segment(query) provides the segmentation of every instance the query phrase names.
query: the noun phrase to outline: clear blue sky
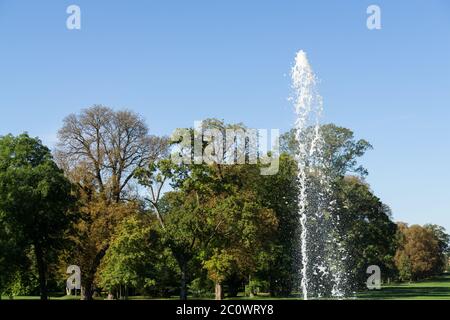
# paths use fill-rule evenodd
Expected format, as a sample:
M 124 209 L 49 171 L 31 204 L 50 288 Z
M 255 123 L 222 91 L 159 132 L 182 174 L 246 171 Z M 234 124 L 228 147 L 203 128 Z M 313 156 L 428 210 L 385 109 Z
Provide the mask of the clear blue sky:
M 129 108 L 144 115 L 154 134 L 170 134 L 175 127 L 192 126 L 194 121 L 208 117 L 218 117 L 230 122 L 241 121 L 252 127 L 289 129 L 293 122 L 293 111 L 287 99 L 289 92 L 289 72 L 296 50 L 303 49 L 308 53 L 311 64 L 322 81 L 320 89 L 325 101 L 325 121 L 352 128 L 357 137 L 369 140 L 375 148 L 362 159 L 370 173 L 368 180 L 376 194 L 393 209 L 394 219 L 420 224 L 431 222 L 443 225 L 450 231 L 450 127 L 450 4 L 447 0 L 395 1 L 260 1 L 205 0 L 201 1 L 152 1 L 60 0 L 48 1 L 0 0 L 0 134 L 27 132 L 41 138 L 51 146 L 64 116 L 94 104 L 102 104 L 117 108 Z M 69 4 L 78 4 L 82 11 L 82 31 L 70 31 L 65 28 L 66 9 Z M 382 31 L 369 31 L 366 27 L 366 8 L 374 2 L 382 8 Z

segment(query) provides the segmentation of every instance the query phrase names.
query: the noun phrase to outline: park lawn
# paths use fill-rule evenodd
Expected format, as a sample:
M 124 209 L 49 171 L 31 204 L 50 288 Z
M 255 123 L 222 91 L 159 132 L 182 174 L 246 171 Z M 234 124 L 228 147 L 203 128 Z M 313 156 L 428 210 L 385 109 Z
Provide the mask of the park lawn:
M 81 298 L 78 296 L 51 296 L 47 299 L 52 300 L 78 300 Z M 38 300 L 41 298 L 38 296 L 14 296 L 13 300 Z M 10 297 L 4 296 L 2 296 L 1 299 L 4 300 L 10 300 Z
M 432 279 L 411 283 L 406 283 L 394 284 L 383 286 L 381 290 L 376 290 L 364 292 L 357 295 L 358 299 L 395 300 L 450 300 L 450 275 L 446 274 Z
M 356 295 L 356 299 L 371 300 L 450 300 L 450 273 L 442 276 L 427 280 L 411 283 L 400 283 L 383 286 L 381 290 L 377 290 L 361 292 Z M 256 296 L 252 298 L 241 295 L 235 298 L 225 299 L 229 300 L 299 300 L 298 296 L 283 298 L 274 298 L 267 296 Z M 148 297 L 140 296 L 131 297 L 130 295 L 129 300 L 177 300 L 178 298 L 174 296 L 174 297 L 164 299 L 153 299 Z M 60 297 L 50 297 L 50 300 L 79 300 L 79 297 L 71 296 L 64 296 Z M 18 296 L 13 298 L 16 300 L 38 300 L 39 296 Z M 6 300 L 10 299 L 7 297 L 2 297 L 2 299 Z M 196 298 L 190 298 L 196 300 L 203 300 Z M 212 299 L 204 297 L 204 300 Z

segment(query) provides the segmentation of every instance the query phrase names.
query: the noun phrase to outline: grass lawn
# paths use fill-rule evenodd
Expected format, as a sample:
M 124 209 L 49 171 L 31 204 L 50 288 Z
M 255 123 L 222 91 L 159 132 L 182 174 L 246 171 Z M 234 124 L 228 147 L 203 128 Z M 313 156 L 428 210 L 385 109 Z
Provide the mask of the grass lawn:
M 411 283 L 394 284 L 383 286 L 381 290 L 370 291 L 358 294 L 358 298 L 365 299 L 378 299 L 401 300 L 450 300 L 450 275 L 443 275 L 443 276 L 434 278 L 434 279 Z
M 76 296 L 64 296 L 58 297 L 53 296 L 49 297 L 49 300 L 79 300 L 80 298 L 80 296 L 74 297 Z M 41 298 L 38 296 L 16 296 L 12 299 L 15 300 L 38 300 Z M 2 296 L 1 299 L 4 300 L 9 300 L 10 298 L 11 297 Z
M 450 275 L 448 274 L 433 279 L 412 283 L 406 283 L 394 284 L 383 286 L 381 290 L 377 290 L 362 292 L 357 294 L 358 299 L 371 300 L 375 299 L 380 300 L 450 300 Z M 252 298 L 241 296 L 231 299 L 233 300 L 269 300 L 274 298 L 266 296 L 260 296 Z M 79 297 L 71 296 L 64 296 L 60 297 L 50 297 L 50 300 L 79 300 Z M 14 300 L 36 300 L 40 298 L 36 296 L 32 296 L 28 297 L 14 297 Z M 129 300 L 150 300 L 151 298 L 140 296 L 130 297 Z M 297 297 L 293 297 L 291 298 L 282 298 L 283 300 L 300 299 Z M 176 301 L 177 297 L 168 298 Z M 7 297 L 1 297 L 5 300 L 10 299 Z

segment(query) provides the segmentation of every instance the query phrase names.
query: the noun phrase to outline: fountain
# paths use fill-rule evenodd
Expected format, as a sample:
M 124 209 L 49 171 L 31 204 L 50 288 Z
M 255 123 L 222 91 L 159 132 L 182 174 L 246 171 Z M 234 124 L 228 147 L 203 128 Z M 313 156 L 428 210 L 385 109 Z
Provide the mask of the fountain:
M 299 51 L 296 56 L 294 65 L 291 71 L 293 93 L 291 100 L 295 108 L 296 117 L 295 126 L 295 136 L 297 144 L 296 158 L 298 165 L 298 181 L 299 185 L 298 204 L 300 227 L 299 233 L 300 243 L 300 289 L 305 300 L 312 298 L 331 297 L 340 298 L 345 295 L 346 281 L 344 264 L 346 259 L 345 250 L 339 240 L 338 234 L 339 218 L 334 207 L 335 203 L 332 196 L 332 177 L 329 169 L 329 162 L 323 154 L 323 146 L 324 142 L 321 133 L 320 120 L 323 110 L 323 101 L 317 89 L 317 80 L 309 63 L 305 52 Z

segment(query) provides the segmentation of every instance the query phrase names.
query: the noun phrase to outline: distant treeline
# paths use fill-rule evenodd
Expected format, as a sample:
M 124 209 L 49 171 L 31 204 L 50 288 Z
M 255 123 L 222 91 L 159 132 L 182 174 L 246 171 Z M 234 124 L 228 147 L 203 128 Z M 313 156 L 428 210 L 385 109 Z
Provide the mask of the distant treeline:
M 177 295 L 182 299 L 189 297 L 233 297 L 242 292 L 250 296 L 264 293 L 274 296 L 288 296 L 299 291 L 299 235 L 297 166 L 295 155 L 297 146 L 293 130 L 281 136 L 281 149 L 278 174 L 261 176 L 262 163 L 231 165 L 216 163 L 173 163 L 169 153 L 174 142 L 166 137 L 151 136 L 142 117 L 130 111 L 117 111 L 101 106 L 95 106 L 65 118 L 58 135 L 59 142 L 53 153 L 38 140 L 25 133 L 18 136 L 7 135 L 0 138 L 0 296 L 40 295 L 43 300 L 51 293 L 64 291 L 67 265 L 78 265 L 81 269 L 81 298 L 90 299 L 97 295 L 125 298 L 130 295 L 165 297 Z M 355 140 L 352 130 L 329 124 L 321 127 L 329 174 L 334 177 L 333 186 L 334 208 L 327 214 L 340 216 L 339 234 L 348 251 L 346 265 L 351 285 L 349 292 L 364 289 L 367 278 L 367 267 L 374 264 L 380 267 L 384 281 L 415 280 L 439 274 L 446 269 L 449 237 L 443 228 L 435 225 L 409 226 L 392 222 L 390 209 L 375 196 L 365 180 L 368 171 L 357 162 L 371 146 L 366 140 Z M 247 129 L 243 124 L 227 124 L 215 118 L 203 121 L 204 130 Z

